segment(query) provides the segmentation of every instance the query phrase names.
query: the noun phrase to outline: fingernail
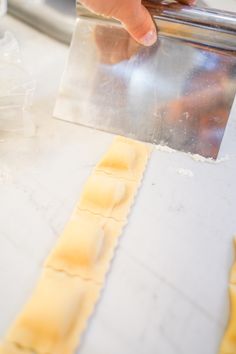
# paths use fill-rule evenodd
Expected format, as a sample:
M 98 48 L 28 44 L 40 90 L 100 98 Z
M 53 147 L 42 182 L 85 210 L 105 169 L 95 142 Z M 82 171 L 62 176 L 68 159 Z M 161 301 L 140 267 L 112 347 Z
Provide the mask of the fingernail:
M 148 32 L 147 31 L 146 35 L 145 35 L 140 39 L 140 43 L 144 45 L 145 46 L 152 46 L 157 40 L 157 34 L 156 30 L 152 30 Z

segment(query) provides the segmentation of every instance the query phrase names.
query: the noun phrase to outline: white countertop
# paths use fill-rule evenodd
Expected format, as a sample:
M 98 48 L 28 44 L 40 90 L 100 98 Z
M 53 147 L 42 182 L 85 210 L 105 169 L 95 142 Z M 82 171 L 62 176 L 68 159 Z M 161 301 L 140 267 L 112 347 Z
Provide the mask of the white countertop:
M 197 162 L 185 154 L 154 151 L 139 194 L 114 259 L 101 299 L 91 320 L 78 354 L 216 354 L 225 326 L 228 314 L 228 304 L 227 287 L 229 270 L 233 260 L 233 237 L 236 232 L 235 210 L 236 198 L 236 100 L 220 152 L 220 157 L 229 156 L 228 160 L 217 164 Z M 7 178 L 0 179 L 0 333 L 1 338 L 31 292 L 42 266 L 43 261 L 54 244 L 79 197 L 82 186 L 94 165 L 106 150 L 112 140 L 111 135 L 56 120 L 51 117 L 56 94 L 68 48 L 7 16 L 1 23 L 4 27 L 14 32 L 20 43 L 26 65 L 33 73 L 38 83 L 33 110 L 37 128 L 36 137 L 14 139 L 0 143 L 0 169 Z M 193 177 L 181 175 L 179 169 L 192 170 Z

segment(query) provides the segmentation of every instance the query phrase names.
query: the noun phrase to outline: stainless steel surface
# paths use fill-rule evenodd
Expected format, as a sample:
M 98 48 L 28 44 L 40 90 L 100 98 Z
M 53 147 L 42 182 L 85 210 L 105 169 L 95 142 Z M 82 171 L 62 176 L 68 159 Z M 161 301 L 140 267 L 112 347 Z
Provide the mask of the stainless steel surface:
M 18 0 L 9 0 L 9 13 L 15 17 L 23 21 L 54 38 L 64 43 L 69 44 L 73 33 L 75 22 L 75 11 L 73 12 L 75 7 L 74 0 L 68 0 L 65 2 L 61 0 L 54 1 L 52 0 L 40 1 Z
M 231 12 L 221 11 L 214 9 L 209 9 L 186 6 L 181 6 L 180 4 L 160 5 L 157 6 L 158 1 L 152 0 L 144 0 L 143 2 L 149 9 L 155 19 L 163 17 L 169 20 L 172 19 L 175 21 L 177 20 L 182 23 L 188 22 L 192 25 L 201 25 L 213 28 L 229 30 L 232 29 L 234 32 L 236 29 L 235 18 L 235 14 Z
M 191 25 L 203 25 L 209 27 L 215 27 L 228 30 L 231 29 L 234 31 L 236 30 L 235 19 L 235 14 L 231 12 L 224 11 L 220 11 L 216 9 L 210 9 L 194 7 L 187 6 L 183 6 L 179 4 L 175 3 L 168 4 L 160 4 L 160 0 L 143 0 L 142 3 L 148 8 L 152 15 L 155 20 L 157 20 L 160 18 L 164 18 L 168 20 L 172 20 L 177 21 L 183 23 L 189 23 L 189 21 Z M 102 16 L 96 14 L 91 12 L 83 6 L 81 5 L 79 0 L 77 0 L 76 5 L 77 10 L 77 14 L 79 17 L 84 16 L 94 18 L 104 19 Z M 112 21 L 114 22 L 115 20 L 111 18 L 106 18 L 106 20 Z
M 197 43 L 204 44 L 222 49 L 232 50 L 236 51 L 236 42 L 235 38 L 236 32 L 236 17 L 235 13 L 210 9 L 185 6 L 177 4 L 163 5 L 154 0 L 145 0 L 143 2 L 149 10 L 152 15 L 160 34 L 182 39 Z M 91 12 L 81 5 L 79 1 L 77 0 L 77 15 L 82 18 L 91 18 L 106 21 L 112 23 L 117 23 L 117 21 L 111 18 L 104 18 Z
M 178 9 L 156 10 L 159 23 L 162 23 L 158 43 L 151 48 L 140 47 L 118 24 L 93 18 L 78 18 L 71 46 L 71 50 L 54 111 L 55 117 L 76 123 L 158 144 L 163 144 L 182 151 L 201 154 L 206 157 L 216 158 L 220 147 L 236 90 L 236 19 L 233 14 L 212 11 L 210 17 L 200 16 L 201 9 L 187 9 L 178 5 Z M 189 15 L 192 11 L 195 15 L 191 24 Z M 177 14 L 174 20 L 173 11 Z

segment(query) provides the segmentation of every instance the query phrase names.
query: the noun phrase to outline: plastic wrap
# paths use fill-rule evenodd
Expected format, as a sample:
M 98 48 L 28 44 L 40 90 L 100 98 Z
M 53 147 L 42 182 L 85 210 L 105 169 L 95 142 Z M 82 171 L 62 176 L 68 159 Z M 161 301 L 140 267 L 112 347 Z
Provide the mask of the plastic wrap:
M 19 46 L 17 41 L 13 35 L 7 31 L 0 37 L 0 135 L 11 135 L 13 134 L 34 135 L 34 126 L 30 112 L 35 85 L 35 82 L 24 67 L 21 58 Z
M 7 7 L 7 0 L 0 0 L 0 16 L 2 16 L 6 13 Z

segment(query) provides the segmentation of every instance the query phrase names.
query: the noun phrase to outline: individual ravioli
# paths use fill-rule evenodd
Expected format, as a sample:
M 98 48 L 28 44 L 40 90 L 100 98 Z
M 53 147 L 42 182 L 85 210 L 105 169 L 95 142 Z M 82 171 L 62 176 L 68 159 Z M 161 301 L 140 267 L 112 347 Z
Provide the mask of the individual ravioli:
M 113 218 L 118 221 L 123 221 L 126 219 L 128 212 L 130 208 L 131 202 L 134 197 L 137 186 L 135 182 L 131 182 L 122 180 L 118 178 L 101 173 L 98 172 L 91 175 L 86 184 L 83 190 L 82 195 L 80 201 L 78 205 L 78 209 L 90 211 L 92 213 L 100 215 L 104 217 L 109 217 Z
M 222 342 L 220 350 L 220 354 L 236 354 L 236 260 L 234 264 L 232 267 L 230 275 L 229 293 L 230 299 L 230 315 L 228 325 L 223 339 Z M 236 238 L 235 240 L 235 251 L 236 249 Z
M 74 215 L 66 226 L 62 234 L 56 247 L 52 252 L 52 254 L 47 263 L 47 265 L 50 265 L 50 259 L 54 259 L 55 264 L 57 258 L 58 262 L 66 266 L 59 269 L 68 270 L 64 268 L 90 268 L 96 265 L 97 261 L 99 257 L 103 246 L 104 236 L 104 230 L 101 224 L 97 218 L 89 219 L 85 217 L 81 217 Z
M 119 205 L 124 198 L 126 194 L 126 186 L 125 182 L 118 179 L 111 178 L 105 175 L 101 174 L 93 174 L 89 179 L 83 190 L 81 200 L 87 203 L 87 204 L 100 210 L 103 210 L 108 213 L 113 210 L 115 206 Z
M 46 261 L 45 265 L 59 271 L 64 271 L 73 276 L 77 275 L 84 279 L 91 279 L 101 284 L 108 269 L 109 263 L 112 257 L 118 236 L 120 235 L 122 228 L 122 224 L 111 219 L 103 218 L 85 211 L 81 211 L 75 213 L 67 225 L 56 246 Z
M 220 354 L 235 354 L 236 352 L 236 285 L 229 284 L 230 306 L 230 317 L 228 325 L 221 345 Z
M 108 151 L 101 160 L 96 167 L 96 171 L 103 171 L 114 175 L 117 177 L 124 178 L 132 180 L 140 180 L 144 168 L 148 160 L 151 148 L 146 145 L 133 140 L 122 137 L 117 137 Z
M 85 290 L 83 282 L 79 279 L 70 277 L 63 273 L 58 273 L 47 270 L 41 278 L 32 296 L 15 322 L 9 332 L 7 339 L 23 348 L 34 350 L 38 353 L 61 353 L 65 354 L 70 352 L 70 338 L 76 325 L 76 321 L 80 313 L 83 303 L 83 296 L 85 296 Z
M 135 147 L 123 141 L 115 141 L 111 147 L 97 166 L 97 169 L 99 169 L 112 172 L 120 175 L 125 176 L 132 178 L 133 176 L 133 171 L 135 167 L 135 163 L 137 158 L 137 152 L 135 149 Z
M 20 315 L 16 320 L 9 332 L 8 339 L 21 346 L 28 349 L 32 349 L 41 353 L 48 353 L 61 352 L 61 348 L 66 351 L 66 341 L 75 325 L 76 318 L 81 307 L 84 290 L 81 282 L 74 278 L 70 278 L 63 273 L 56 273 L 51 271 L 47 271 L 43 275 L 38 284 L 31 298 Z

